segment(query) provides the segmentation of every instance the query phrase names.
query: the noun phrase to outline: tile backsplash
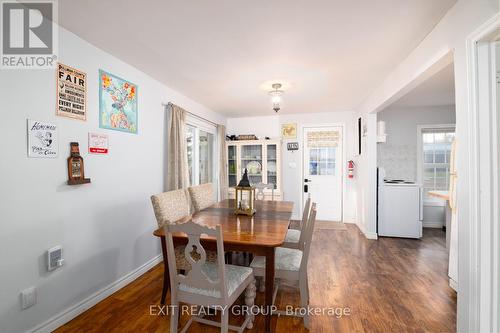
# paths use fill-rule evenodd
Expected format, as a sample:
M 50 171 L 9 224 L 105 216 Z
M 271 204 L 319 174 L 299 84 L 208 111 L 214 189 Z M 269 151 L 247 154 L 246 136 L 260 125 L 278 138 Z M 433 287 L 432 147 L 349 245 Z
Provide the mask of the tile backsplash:
M 377 160 L 378 158 L 378 166 L 384 168 L 386 172 L 386 179 L 402 179 L 412 181 L 416 181 L 417 175 L 417 163 L 416 146 L 412 145 L 396 145 L 388 143 L 383 143 L 378 145 Z

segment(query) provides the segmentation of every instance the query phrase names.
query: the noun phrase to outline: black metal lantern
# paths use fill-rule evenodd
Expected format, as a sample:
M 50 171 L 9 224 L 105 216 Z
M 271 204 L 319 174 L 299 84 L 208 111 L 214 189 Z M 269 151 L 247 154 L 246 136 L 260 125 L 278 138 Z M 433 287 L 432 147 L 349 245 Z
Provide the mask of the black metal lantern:
M 235 214 L 240 215 L 246 215 L 251 216 L 255 214 L 255 187 L 252 187 L 250 183 L 248 178 L 247 169 L 245 169 L 244 173 L 240 182 L 235 188 Z

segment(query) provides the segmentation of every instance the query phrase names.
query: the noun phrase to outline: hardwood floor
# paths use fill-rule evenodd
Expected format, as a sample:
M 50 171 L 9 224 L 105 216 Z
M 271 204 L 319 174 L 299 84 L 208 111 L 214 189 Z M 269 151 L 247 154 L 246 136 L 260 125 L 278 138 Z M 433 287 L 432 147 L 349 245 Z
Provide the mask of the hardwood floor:
M 413 240 L 390 238 L 382 238 L 377 241 L 368 240 L 361 234 L 356 226 L 348 224 L 346 230 L 315 230 L 309 268 L 310 306 L 322 308 L 347 309 L 351 313 L 341 316 L 318 315 L 311 318 L 311 332 L 456 332 L 456 293 L 448 286 L 447 267 L 444 232 L 438 229 L 424 229 L 423 240 Z M 161 293 L 163 270 L 162 265 L 157 265 L 137 280 L 60 328 L 55 332 L 169 332 L 169 317 L 164 315 L 150 315 L 150 305 L 156 312 Z M 307 332 L 299 318 L 273 316 L 272 324 L 273 332 Z M 282 287 L 279 292 L 276 302 L 281 309 L 288 304 L 299 306 L 299 295 L 292 287 Z M 194 324 L 188 332 L 220 332 L 217 328 Z M 257 316 L 254 328 L 247 332 L 263 332 L 264 321 L 262 316 Z M 264 304 L 263 293 L 258 293 L 256 304 Z M 244 318 L 232 316 L 231 323 L 239 324 Z M 183 315 L 180 321 L 182 326 L 189 318 Z

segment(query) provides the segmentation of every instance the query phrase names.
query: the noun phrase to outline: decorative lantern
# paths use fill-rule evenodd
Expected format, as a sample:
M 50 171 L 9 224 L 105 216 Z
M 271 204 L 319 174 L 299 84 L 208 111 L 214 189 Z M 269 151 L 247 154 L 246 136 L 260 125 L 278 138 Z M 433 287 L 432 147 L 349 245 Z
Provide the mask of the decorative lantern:
M 257 211 L 254 209 L 255 197 L 255 187 L 251 186 L 248 178 L 247 169 L 245 169 L 244 173 L 240 182 L 235 188 L 235 214 L 240 215 L 245 215 L 252 216 Z

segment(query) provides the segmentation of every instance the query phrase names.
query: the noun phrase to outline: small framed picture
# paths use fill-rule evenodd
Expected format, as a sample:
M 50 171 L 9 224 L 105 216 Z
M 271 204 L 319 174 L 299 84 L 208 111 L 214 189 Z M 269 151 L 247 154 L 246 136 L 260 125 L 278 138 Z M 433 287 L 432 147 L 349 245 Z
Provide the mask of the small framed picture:
M 286 124 L 282 124 L 281 127 L 281 135 L 282 139 L 296 139 L 297 137 L 297 124 L 295 123 L 288 123 Z
M 28 150 L 28 157 L 33 158 L 58 158 L 58 129 L 56 124 L 28 119 L 27 122 Z

